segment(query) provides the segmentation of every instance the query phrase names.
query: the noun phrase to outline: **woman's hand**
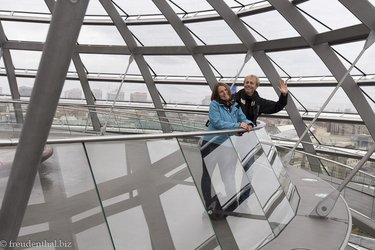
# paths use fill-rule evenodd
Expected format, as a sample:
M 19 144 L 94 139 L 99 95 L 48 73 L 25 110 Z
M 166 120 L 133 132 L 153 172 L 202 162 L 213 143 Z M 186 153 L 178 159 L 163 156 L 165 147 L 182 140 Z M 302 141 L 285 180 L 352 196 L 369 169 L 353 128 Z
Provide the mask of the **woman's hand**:
M 242 122 L 240 124 L 240 128 L 244 129 L 248 132 L 252 130 L 252 126 Z

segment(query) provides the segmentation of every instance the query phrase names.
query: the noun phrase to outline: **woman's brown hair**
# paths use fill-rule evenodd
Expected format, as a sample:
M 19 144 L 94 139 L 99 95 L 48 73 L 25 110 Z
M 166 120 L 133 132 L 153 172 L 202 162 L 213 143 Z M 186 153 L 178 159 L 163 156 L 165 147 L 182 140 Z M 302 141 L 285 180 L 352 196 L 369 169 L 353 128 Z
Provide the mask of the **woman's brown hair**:
M 211 97 L 211 101 L 214 100 L 218 100 L 220 99 L 219 95 L 219 91 L 218 90 L 219 86 L 224 86 L 228 92 L 229 96 L 231 96 L 232 95 L 231 90 L 228 84 L 227 84 L 223 82 L 217 82 L 219 83 L 215 84 L 214 88 L 213 88 Z

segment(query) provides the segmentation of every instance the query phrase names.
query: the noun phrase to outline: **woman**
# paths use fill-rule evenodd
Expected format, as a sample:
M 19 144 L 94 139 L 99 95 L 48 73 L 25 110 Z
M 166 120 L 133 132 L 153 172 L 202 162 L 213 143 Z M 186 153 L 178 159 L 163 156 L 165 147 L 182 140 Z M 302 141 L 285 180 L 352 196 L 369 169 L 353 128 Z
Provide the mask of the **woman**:
M 250 131 L 254 124 L 249 120 L 246 117 L 237 103 L 232 101 L 232 94 L 229 86 L 225 83 L 219 82 L 214 86 L 211 97 L 211 101 L 209 109 L 209 121 L 208 130 L 214 130 L 229 129 L 242 128 L 246 130 L 246 131 Z
M 233 150 L 231 143 L 226 139 L 230 138 L 226 135 L 208 135 L 203 137 L 203 141 L 201 147 L 201 152 L 203 160 L 203 171 L 201 185 L 203 197 L 208 211 L 210 212 L 211 218 L 218 219 L 225 217 L 225 216 L 218 214 L 213 216 L 213 212 L 221 210 L 221 205 L 218 203 L 226 203 L 232 196 L 236 194 L 235 185 L 235 165 L 238 160 L 236 155 Z M 236 102 L 232 102 L 232 95 L 229 87 L 226 83 L 219 82 L 214 87 L 211 97 L 211 101 L 209 109 L 209 121 L 208 130 L 218 130 L 242 128 L 247 131 L 251 130 L 253 126 L 252 122 L 246 118 L 240 107 Z M 213 198 L 211 195 L 211 176 L 217 165 L 219 168 L 222 183 L 214 183 L 214 190 L 217 186 L 217 190 L 223 183 L 225 191 L 225 197 L 221 199 L 216 194 Z

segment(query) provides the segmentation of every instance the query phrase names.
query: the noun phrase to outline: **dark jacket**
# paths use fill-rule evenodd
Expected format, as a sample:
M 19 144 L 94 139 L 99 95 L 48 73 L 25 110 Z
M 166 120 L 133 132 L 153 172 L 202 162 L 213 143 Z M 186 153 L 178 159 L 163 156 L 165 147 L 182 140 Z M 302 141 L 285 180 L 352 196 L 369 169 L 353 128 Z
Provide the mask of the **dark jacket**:
M 250 120 L 256 125 L 256 121 L 258 117 L 262 114 L 271 114 L 276 113 L 282 110 L 286 106 L 287 102 L 288 94 L 285 96 L 281 94 L 277 102 L 265 99 L 260 97 L 256 90 L 252 96 L 247 95 L 244 89 L 239 90 L 234 96 L 234 100 L 239 103 L 246 117 Z

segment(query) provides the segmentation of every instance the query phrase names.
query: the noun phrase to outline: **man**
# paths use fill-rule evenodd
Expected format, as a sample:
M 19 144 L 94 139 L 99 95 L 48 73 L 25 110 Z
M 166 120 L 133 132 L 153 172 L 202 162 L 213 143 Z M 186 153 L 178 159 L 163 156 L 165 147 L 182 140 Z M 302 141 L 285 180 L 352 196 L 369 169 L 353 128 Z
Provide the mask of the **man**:
M 244 80 L 244 88 L 237 92 L 234 97 L 235 101 L 240 104 L 242 110 L 248 119 L 252 121 L 256 126 L 256 122 L 259 115 L 264 114 L 271 114 L 276 113 L 283 109 L 287 105 L 288 92 L 288 88 L 286 83 L 281 79 L 278 87 L 281 93 L 278 101 L 277 102 L 261 98 L 256 90 L 258 87 L 260 82 L 258 77 L 254 75 L 247 75 Z
M 287 104 L 288 92 L 287 84 L 282 80 L 279 81 L 279 85 L 278 87 L 281 93 L 278 101 L 277 102 L 261 98 L 256 90 L 259 86 L 260 82 L 258 77 L 254 75 L 247 75 L 244 80 L 244 88 L 237 92 L 234 96 L 234 100 L 239 103 L 241 107 L 243 112 L 248 120 L 252 121 L 256 127 L 256 122 L 259 115 L 264 114 L 272 114 L 278 112 L 284 108 Z M 238 204 L 240 204 L 248 198 L 250 194 L 250 188 L 243 193 L 239 196 Z M 254 157 L 248 161 L 244 167 L 245 172 L 247 172 L 254 161 Z

